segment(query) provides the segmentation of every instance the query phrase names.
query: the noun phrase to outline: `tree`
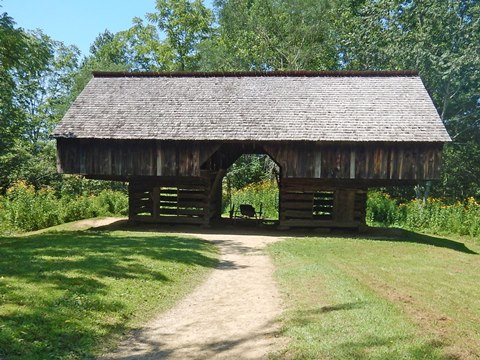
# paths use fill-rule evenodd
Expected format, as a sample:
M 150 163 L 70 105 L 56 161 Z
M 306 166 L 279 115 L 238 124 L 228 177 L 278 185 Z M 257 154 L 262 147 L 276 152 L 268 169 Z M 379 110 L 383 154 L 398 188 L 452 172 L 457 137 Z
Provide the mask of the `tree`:
M 277 178 L 278 174 L 278 167 L 268 155 L 262 154 L 244 154 L 235 161 L 228 170 L 226 176 L 229 183 L 234 189 L 240 189 L 251 183 L 255 183 L 266 180 L 273 180 Z
M 337 24 L 337 41 L 343 65 L 347 69 L 390 70 L 413 69 L 418 70 L 436 106 L 454 141 L 453 145 L 447 145 L 444 155 L 445 160 L 443 170 L 442 181 L 434 188 L 434 194 L 452 198 L 459 196 L 480 196 L 480 167 L 468 168 L 462 165 L 467 157 L 475 163 L 480 163 L 480 112 L 477 103 L 480 93 L 480 2 L 472 0 L 457 1 L 413 0 L 352 0 L 343 3 L 340 8 Z
M 13 19 L 4 13 L 0 18 L 0 59 L 1 63 L 0 90 L 0 124 L 2 133 L 0 139 L 0 191 L 4 190 L 12 182 L 20 178 L 27 179 L 36 184 L 45 183 L 58 177 L 55 170 L 55 149 L 48 135 L 68 107 L 68 99 L 73 83 L 73 74 L 78 70 L 78 48 L 68 47 L 61 43 L 53 40 L 41 32 L 28 32 L 16 27 Z
M 197 48 L 200 43 L 210 35 L 213 16 L 211 10 L 204 6 L 202 0 L 156 0 L 156 13 L 147 13 L 147 19 L 154 24 L 164 33 L 166 37 L 165 41 L 173 53 L 173 62 L 175 69 L 180 71 L 197 69 L 198 55 Z
M 22 28 L 15 28 L 15 21 L 5 13 L 0 16 L 0 127 L 1 131 L 0 144 L 0 157 L 11 148 L 16 138 L 22 135 L 25 124 L 24 114 L 19 106 L 19 94 L 17 90 L 17 79 L 44 67 L 48 61 L 48 48 L 34 37 L 29 35 Z
M 28 71 L 17 72 L 14 78 L 16 88 L 15 103 L 24 121 L 23 136 L 27 141 L 35 147 L 48 140 L 48 136 L 59 121 L 69 106 L 68 100 L 74 81 L 73 77 L 78 69 L 78 60 L 80 52 L 76 46 L 66 46 L 61 42 L 55 41 L 41 32 L 33 32 L 28 35 L 41 45 L 47 52 L 46 62 L 40 67 L 33 68 Z
M 309 70 L 336 69 L 339 65 L 335 46 L 329 22 L 337 2 L 312 0 L 299 1 L 295 0 L 216 0 L 215 5 L 217 12 L 219 26 L 210 40 L 201 45 L 202 64 L 206 69 L 213 70 Z

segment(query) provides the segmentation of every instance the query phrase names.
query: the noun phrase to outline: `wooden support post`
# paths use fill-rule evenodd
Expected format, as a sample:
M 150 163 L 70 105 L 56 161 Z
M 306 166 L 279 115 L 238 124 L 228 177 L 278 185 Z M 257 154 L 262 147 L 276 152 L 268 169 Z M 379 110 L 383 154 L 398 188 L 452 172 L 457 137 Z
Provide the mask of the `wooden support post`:
M 210 206 L 208 220 L 209 222 L 211 218 L 220 218 L 221 216 L 222 187 L 222 181 L 227 171 L 226 169 L 220 169 L 216 173 L 210 189 L 210 192 L 208 198 L 209 208 Z
M 349 190 L 337 189 L 334 196 L 333 215 L 333 220 L 338 223 L 353 222 L 354 220 L 355 196 L 355 190 Z
M 129 221 L 132 221 L 134 217 L 135 213 L 133 197 L 133 189 L 132 191 L 133 184 L 130 182 L 128 186 L 128 201 L 129 205 L 128 212 Z
M 159 209 L 160 191 L 160 187 L 158 186 L 154 186 L 152 192 L 151 191 L 152 201 L 152 208 L 153 206 L 152 213 L 151 212 L 153 220 L 154 219 L 158 219 L 159 217 Z

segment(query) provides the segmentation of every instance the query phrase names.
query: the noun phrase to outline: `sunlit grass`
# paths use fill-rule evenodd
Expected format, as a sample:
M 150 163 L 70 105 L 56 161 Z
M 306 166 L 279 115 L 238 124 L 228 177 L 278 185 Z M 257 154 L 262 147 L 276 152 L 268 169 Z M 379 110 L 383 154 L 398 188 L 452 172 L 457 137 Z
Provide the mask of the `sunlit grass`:
M 142 324 L 155 314 L 170 307 L 204 278 L 207 272 L 217 264 L 217 254 L 212 244 L 201 240 L 153 233 L 118 231 L 63 231 L 53 233 L 44 233 L 21 237 L 0 237 L 0 358 L 15 359 L 72 359 L 89 358 L 112 346 L 122 334 Z
M 480 354 L 480 289 L 478 285 L 478 270 L 480 266 L 480 246 L 474 242 L 464 243 L 396 230 L 368 237 L 352 237 L 298 238 L 274 244 L 268 248 L 277 267 L 276 275 L 281 287 L 287 309 L 283 317 L 283 333 L 292 340 L 280 357 L 300 359 L 419 359 L 474 358 Z

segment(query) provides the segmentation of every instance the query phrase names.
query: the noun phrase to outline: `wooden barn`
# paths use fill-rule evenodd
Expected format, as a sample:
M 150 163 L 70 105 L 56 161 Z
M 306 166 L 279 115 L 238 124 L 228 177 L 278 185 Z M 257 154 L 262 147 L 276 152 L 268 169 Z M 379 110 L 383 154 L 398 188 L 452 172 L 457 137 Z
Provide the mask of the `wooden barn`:
M 369 187 L 409 184 L 439 179 L 442 148 L 450 139 L 419 76 L 413 72 L 291 72 L 243 73 L 103 73 L 97 72 L 70 108 L 54 132 L 57 143 L 58 171 L 62 173 L 81 174 L 89 178 L 125 181 L 129 183 L 129 216 L 132 220 L 160 223 L 211 224 L 221 217 L 222 180 L 227 170 L 242 154 L 267 153 L 280 168 L 279 193 L 279 224 L 284 227 L 357 227 L 365 223 L 366 192 Z

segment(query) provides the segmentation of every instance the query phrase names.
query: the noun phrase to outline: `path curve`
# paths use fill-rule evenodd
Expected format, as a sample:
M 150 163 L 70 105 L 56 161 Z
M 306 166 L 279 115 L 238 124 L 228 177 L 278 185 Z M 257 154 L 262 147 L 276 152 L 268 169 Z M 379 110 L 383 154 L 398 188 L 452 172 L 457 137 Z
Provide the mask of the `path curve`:
M 137 359 L 259 359 L 266 358 L 268 354 L 277 351 L 286 341 L 276 335 L 279 329 L 278 319 L 282 309 L 280 295 L 272 276 L 274 267 L 263 249 L 268 244 L 281 239 L 273 236 L 200 234 L 187 234 L 216 243 L 221 252 L 220 264 L 210 275 L 206 281 L 174 307 L 149 323 L 145 328 L 126 338 L 115 352 L 107 356 L 108 359 L 132 360 Z

